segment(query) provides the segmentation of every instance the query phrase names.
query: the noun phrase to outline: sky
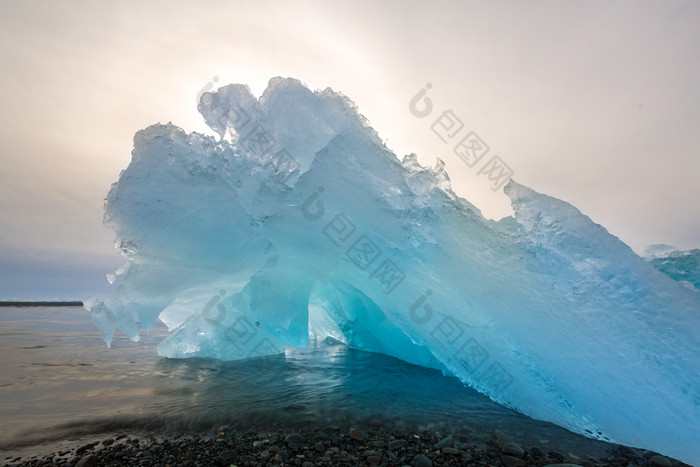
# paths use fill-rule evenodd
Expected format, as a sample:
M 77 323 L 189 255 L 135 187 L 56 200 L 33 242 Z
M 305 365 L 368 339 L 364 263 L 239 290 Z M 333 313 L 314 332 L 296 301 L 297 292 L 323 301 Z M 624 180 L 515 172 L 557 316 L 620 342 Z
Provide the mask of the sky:
M 480 208 L 486 217 L 497 219 L 512 214 L 507 196 L 492 189 L 479 164 L 469 168 L 432 129 L 444 111 L 462 121 L 463 133 L 474 132 L 489 149 L 484 161 L 496 155 L 512 170 L 515 181 L 571 203 L 641 254 L 647 244 L 666 243 L 683 249 L 700 248 L 700 137 L 700 2 L 694 1 L 265 1 L 0 1 L 0 299 L 80 298 L 111 293 L 105 277 L 124 261 L 113 251 L 114 234 L 102 226 L 103 199 L 129 161 L 135 132 L 152 124 L 171 122 L 185 130 L 213 135 L 196 110 L 196 99 L 203 89 L 244 82 L 259 96 L 272 76 L 295 77 L 314 90 L 330 87 L 350 97 L 398 157 L 415 152 L 420 163 L 433 166 L 437 157 L 444 161 L 455 191 Z M 412 97 L 425 88 L 434 108 L 428 117 L 418 117 L 408 109 Z

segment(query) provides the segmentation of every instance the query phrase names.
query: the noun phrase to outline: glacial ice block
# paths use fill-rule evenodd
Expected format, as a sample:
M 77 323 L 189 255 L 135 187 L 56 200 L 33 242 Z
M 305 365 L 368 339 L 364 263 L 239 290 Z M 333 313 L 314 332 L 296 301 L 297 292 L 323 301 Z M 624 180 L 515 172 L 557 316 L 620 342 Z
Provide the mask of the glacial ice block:
M 221 140 L 159 124 L 136 133 L 132 161 L 106 197 L 105 224 L 117 233 L 116 245 L 128 262 L 116 294 L 103 300 L 91 299 L 86 303 L 108 344 L 116 327 L 135 340 L 160 317 L 172 333 L 157 347 L 160 355 L 176 358 L 209 357 L 228 360 L 279 354 L 288 346 L 305 346 L 309 339 L 333 337 L 355 348 L 383 353 L 450 373 L 493 399 L 523 413 L 593 437 L 654 449 L 690 462 L 700 462 L 700 292 L 669 278 L 571 205 L 511 181 L 505 187 L 515 215 L 496 222 L 485 218 L 475 206 L 455 195 L 442 162 L 423 168 L 413 154 L 398 160 L 347 98 L 330 90 L 311 92 L 297 80 L 274 78 L 259 100 L 243 85 L 231 85 L 203 95 L 198 109 Z

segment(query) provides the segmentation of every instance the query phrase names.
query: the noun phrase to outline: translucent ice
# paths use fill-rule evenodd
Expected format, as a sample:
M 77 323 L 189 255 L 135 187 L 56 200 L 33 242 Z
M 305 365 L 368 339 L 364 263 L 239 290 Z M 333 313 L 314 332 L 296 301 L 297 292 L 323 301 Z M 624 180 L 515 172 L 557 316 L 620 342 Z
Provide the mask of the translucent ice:
M 499 402 L 529 415 L 592 436 L 655 449 L 694 463 L 700 461 L 700 342 L 700 292 L 668 277 L 569 204 L 510 181 L 505 189 L 516 214 L 497 222 L 485 219 L 476 207 L 455 195 L 440 159 L 433 168 L 421 167 L 413 154 L 397 160 L 347 98 L 330 90 L 311 92 L 296 80 L 275 78 L 259 100 L 243 85 L 231 85 L 203 95 L 198 110 L 222 139 L 186 133 L 171 124 L 155 125 L 136 133 L 132 161 L 108 194 L 104 222 L 117 233 L 116 246 L 129 262 L 116 294 L 102 301 L 92 298 L 85 303 L 108 343 L 116 327 L 135 340 L 160 317 L 172 332 L 157 348 L 163 356 L 236 359 L 280 353 L 288 346 L 305 346 L 309 339 L 332 337 L 358 349 L 380 352 L 450 373 Z
M 645 250 L 645 257 L 652 265 L 672 278 L 689 287 L 693 287 L 700 290 L 700 250 L 696 249 L 687 251 L 680 251 L 676 248 L 665 245 L 652 245 Z

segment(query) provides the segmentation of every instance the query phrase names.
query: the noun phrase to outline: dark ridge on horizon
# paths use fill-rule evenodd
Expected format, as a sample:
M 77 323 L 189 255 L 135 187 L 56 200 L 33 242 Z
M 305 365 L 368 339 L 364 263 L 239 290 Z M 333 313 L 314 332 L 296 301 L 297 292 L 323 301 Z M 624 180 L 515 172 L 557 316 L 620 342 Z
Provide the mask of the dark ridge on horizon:
M 58 307 L 56 306 L 65 307 L 83 307 L 83 301 L 0 301 L 0 307 L 39 307 L 43 306 Z

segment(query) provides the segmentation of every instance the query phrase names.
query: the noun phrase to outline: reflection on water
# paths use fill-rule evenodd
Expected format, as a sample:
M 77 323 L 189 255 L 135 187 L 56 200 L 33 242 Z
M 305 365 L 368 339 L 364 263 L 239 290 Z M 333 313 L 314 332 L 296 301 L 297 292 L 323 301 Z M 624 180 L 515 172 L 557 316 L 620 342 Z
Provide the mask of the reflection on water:
M 137 344 L 115 337 L 112 350 L 107 349 L 85 311 L 79 308 L 0 308 L 0 359 L 3 370 L 0 374 L 0 447 L 6 448 L 19 440 L 26 443 L 87 433 L 91 434 L 130 429 L 165 431 L 207 431 L 224 424 L 246 429 L 267 428 L 301 429 L 329 425 L 344 427 L 352 424 L 374 430 L 391 429 L 398 423 L 410 431 L 430 428 L 444 433 L 458 432 L 475 441 L 483 440 L 495 430 L 503 430 L 524 444 L 552 444 L 575 453 L 602 454 L 605 444 L 578 436 L 547 423 L 535 421 L 502 407 L 463 385 L 455 378 L 443 376 L 437 371 L 408 364 L 388 356 L 353 350 L 331 341 L 306 349 L 289 349 L 285 355 L 234 362 L 223 362 L 205 359 L 171 360 L 156 356 L 155 346 L 168 332 L 160 326 Z

